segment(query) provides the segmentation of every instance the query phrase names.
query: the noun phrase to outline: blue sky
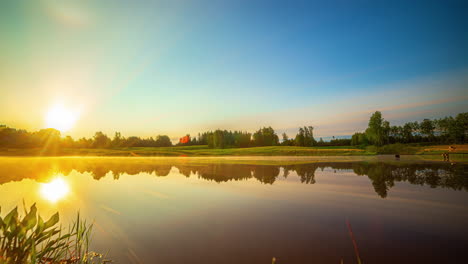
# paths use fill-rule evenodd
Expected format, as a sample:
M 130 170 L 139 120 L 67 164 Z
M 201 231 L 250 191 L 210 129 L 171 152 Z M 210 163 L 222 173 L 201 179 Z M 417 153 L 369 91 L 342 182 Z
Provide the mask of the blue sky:
M 439 117 L 467 111 L 468 34 L 467 1 L 105 1 L 7 1 L 0 2 L 1 61 L 0 67 L 0 122 L 13 126 L 38 129 L 43 127 L 43 113 L 56 102 L 81 109 L 79 121 L 69 133 L 73 136 L 89 136 L 99 129 L 107 132 L 120 131 L 125 135 L 147 136 L 164 133 L 173 137 L 218 128 L 253 130 L 262 125 L 271 125 L 279 131 L 294 134 L 298 126 L 313 125 L 317 136 L 348 135 L 354 131 L 364 129 L 370 112 L 382 109 L 384 116 L 393 123 Z M 27 103 L 18 111 L 18 100 Z

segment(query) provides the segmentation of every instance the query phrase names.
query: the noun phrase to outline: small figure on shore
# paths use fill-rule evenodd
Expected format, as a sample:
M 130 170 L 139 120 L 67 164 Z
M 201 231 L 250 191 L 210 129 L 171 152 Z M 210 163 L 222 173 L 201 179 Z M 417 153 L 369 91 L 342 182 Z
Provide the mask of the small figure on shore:
M 456 147 L 452 146 L 449 146 L 448 150 L 450 151 L 448 152 L 452 152 L 456 150 Z
M 395 154 L 395 159 L 399 160 L 400 158 L 400 154 Z
M 442 154 L 444 161 L 450 161 L 449 158 L 449 154 L 450 153 L 446 152 Z

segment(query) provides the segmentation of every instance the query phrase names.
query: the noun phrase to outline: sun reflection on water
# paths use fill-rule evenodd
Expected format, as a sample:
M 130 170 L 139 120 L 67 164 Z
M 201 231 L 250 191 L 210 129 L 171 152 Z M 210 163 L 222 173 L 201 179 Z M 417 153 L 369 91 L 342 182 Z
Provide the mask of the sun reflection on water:
M 43 198 L 49 201 L 54 203 L 66 197 L 69 192 L 70 192 L 70 188 L 68 182 L 63 179 L 62 177 L 58 177 L 47 183 L 45 183 L 41 184 L 40 193 Z

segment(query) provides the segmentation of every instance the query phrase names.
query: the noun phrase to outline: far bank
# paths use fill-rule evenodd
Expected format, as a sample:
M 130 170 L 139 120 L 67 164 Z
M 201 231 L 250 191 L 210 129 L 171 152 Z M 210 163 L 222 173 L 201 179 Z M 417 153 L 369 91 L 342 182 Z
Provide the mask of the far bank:
M 0 156 L 352 156 L 356 155 L 360 156 L 384 154 L 415 155 L 441 155 L 448 152 L 451 155 L 464 156 L 468 156 L 468 144 L 450 145 L 430 145 L 408 144 L 391 144 L 380 147 L 370 146 L 363 147 L 349 146 L 298 147 L 294 146 L 275 146 L 261 147 L 239 148 L 226 148 L 222 149 L 210 148 L 206 145 L 198 146 L 153 147 L 116 148 L 104 149 L 65 148 L 50 150 L 46 150 L 39 148 L 0 148 Z M 451 151 L 448 147 L 452 147 Z

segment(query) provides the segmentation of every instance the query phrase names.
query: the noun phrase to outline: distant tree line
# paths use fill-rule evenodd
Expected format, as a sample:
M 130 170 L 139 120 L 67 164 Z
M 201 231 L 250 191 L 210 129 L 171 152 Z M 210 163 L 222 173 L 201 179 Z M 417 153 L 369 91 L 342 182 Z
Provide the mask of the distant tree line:
M 172 143 L 170 139 L 167 135 L 159 135 L 155 138 L 151 137 L 147 138 L 142 138 L 134 136 L 125 138 L 117 131 L 112 139 L 102 132 L 96 132 L 93 138 L 82 138 L 75 140 L 69 136 L 62 138 L 59 130 L 50 128 L 46 129 L 42 129 L 36 132 L 29 132 L 25 130 L 19 130 L 0 125 L 0 147 L 13 148 L 45 148 L 49 149 L 54 148 L 114 148 L 137 147 L 165 147 L 172 146 Z
M 287 146 L 316 146 L 317 142 L 313 136 L 313 127 L 311 126 L 305 126 L 300 128 L 297 134 L 294 139 L 289 139 L 287 134 L 285 133 L 282 134 L 282 145 Z
M 197 137 L 192 138 L 188 135 L 190 140 L 185 143 L 180 143 L 177 145 L 207 145 L 211 148 L 230 148 L 234 147 L 239 148 L 269 146 L 302 146 L 306 147 L 319 146 L 349 146 L 351 143 L 351 139 L 333 139 L 327 142 L 326 142 L 321 139 L 317 142 L 313 135 L 313 126 L 305 126 L 299 128 L 298 132 L 294 138 L 289 138 L 287 134 L 283 132 L 281 142 L 275 130 L 271 127 L 265 127 L 261 128 L 252 134 L 248 132 L 238 131 L 218 130 L 199 133 Z
M 383 118 L 381 112 L 377 111 L 370 117 L 367 129 L 363 132 L 358 132 L 353 135 L 351 139 L 351 145 L 373 145 L 380 146 L 388 144 L 401 143 L 466 143 L 468 140 L 468 113 L 461 113 L 455 117 L 446 117 L 439 119 L 425 119 L 421 122 L 408 122 L 401 126 L 391 126 L 390 123 Z
M 468 113 L 461 113 L 454 117 L 447 117 L 439 119 L 425 119 L 420 122 L 409 122 L 399 126 L 392 126 L 382 116 L 381 112 L 377 111 L 369 119 L 368 128 L 363 132 L 357 132 L 349 139 L 338 139 L 334 137 L 329 141 L 324 141 L 321 137 L 318 142 L 314 137 L 312 126 L 300 127 L 294 138 L 289 138 L 287 134 L 283 132 L 281 142 L 273 127 L 263 127 L 252 133 L 241 131 L 216 130 L 199 133 L 197 137 L 184 136 L 177 145 L 206 145 L 211 148 L 229 148 L 236 147 L 240 148 L 266 146 L 302 146 L 306 147 L 319 146 L 361 146 L 372 145 L 379 146 L 396 143 L 432 143 L 436 144 L 455 143 L 468 143 Z M 51 128 L 40 130 L 36 132 L 29 132 L 25 130 L 10 128 L 4 125 L 0 125 L 0 147 L 7 148 L 57 148 L 61 147 L 68 148 L 117 148 L 140 147 L 168 147 L 173 145 L 168 135 L 159 135 L 155 137 L 143 138 L 132 136 L 125 138 L 117 131 L 112 139 L 102 132 L 96 132 L 92 138 L 82 138 L 75 140 L 69 136 L 62 138 L 59 131 Z
M 283 133 L 281 142 L 275 130 L 271 127 L 263 127 L 253 133 L 239 131 L 217 130 L 204 132 L 195 137 L 188 142 L 183 144 L 179 143 L 179 145 L 207 145 L 211 148 L 226 148 L 235 147 L 242 148 L 249 147 L 272 146 L 315 146 L 317 143 L 313 136 L 313 126 L 307 126 L 309 127 L 299 128 L 299 131 L 295 138 L 289 139 L 287 135 Z
M 222 148 L 239 147 L 243 148 L 247 147 L 266 146 L 274 146 L 279 145 L 279 138 L 272 127 L 264 127 L 252 134 L 252 133 L 240 131 L 217 130 L 213 131 L 209 131 L 198 134 L 198 137 L 191 138 L 190 141 L 184 144 L 179 143 L 179 145 L 207 145 L 211 148 Z
M 389 122 L 383 119 L 381 112 L 377 111 L 370 117 L 367 129 L 363 132 L 357 132 L 350 138 L 343 138 L 339 139 L 334 137 L 329 141 L 325 141 L 321 138 L 317 142 L 313 135 L 313 126 L 307 126 L 301 127 L 294 138 L 289 138 L 286 133 L 282 133 L 282 140 L 280 141 L 274 129 L 270 127 L 264 127 L 252 134 L 247 132 L 237 131 L 218 130 L 205 132 L 192 139 L 183 145 L 207 145 L 212 148 L 246 147 L 267 146 L 303 146 L 307 147 L 318 146 L 364 146 L 371 145 L 380 146 L 388 144 L 401 143 L 432 143 L 436 144 L 457 143 L 464 143 L 468 142 L 468 113 L 461 113 L 454 117 L 447 117 L 439 119 L 425 119 L 421 122 L 409 122 L 401 126 L 391 126 Z

